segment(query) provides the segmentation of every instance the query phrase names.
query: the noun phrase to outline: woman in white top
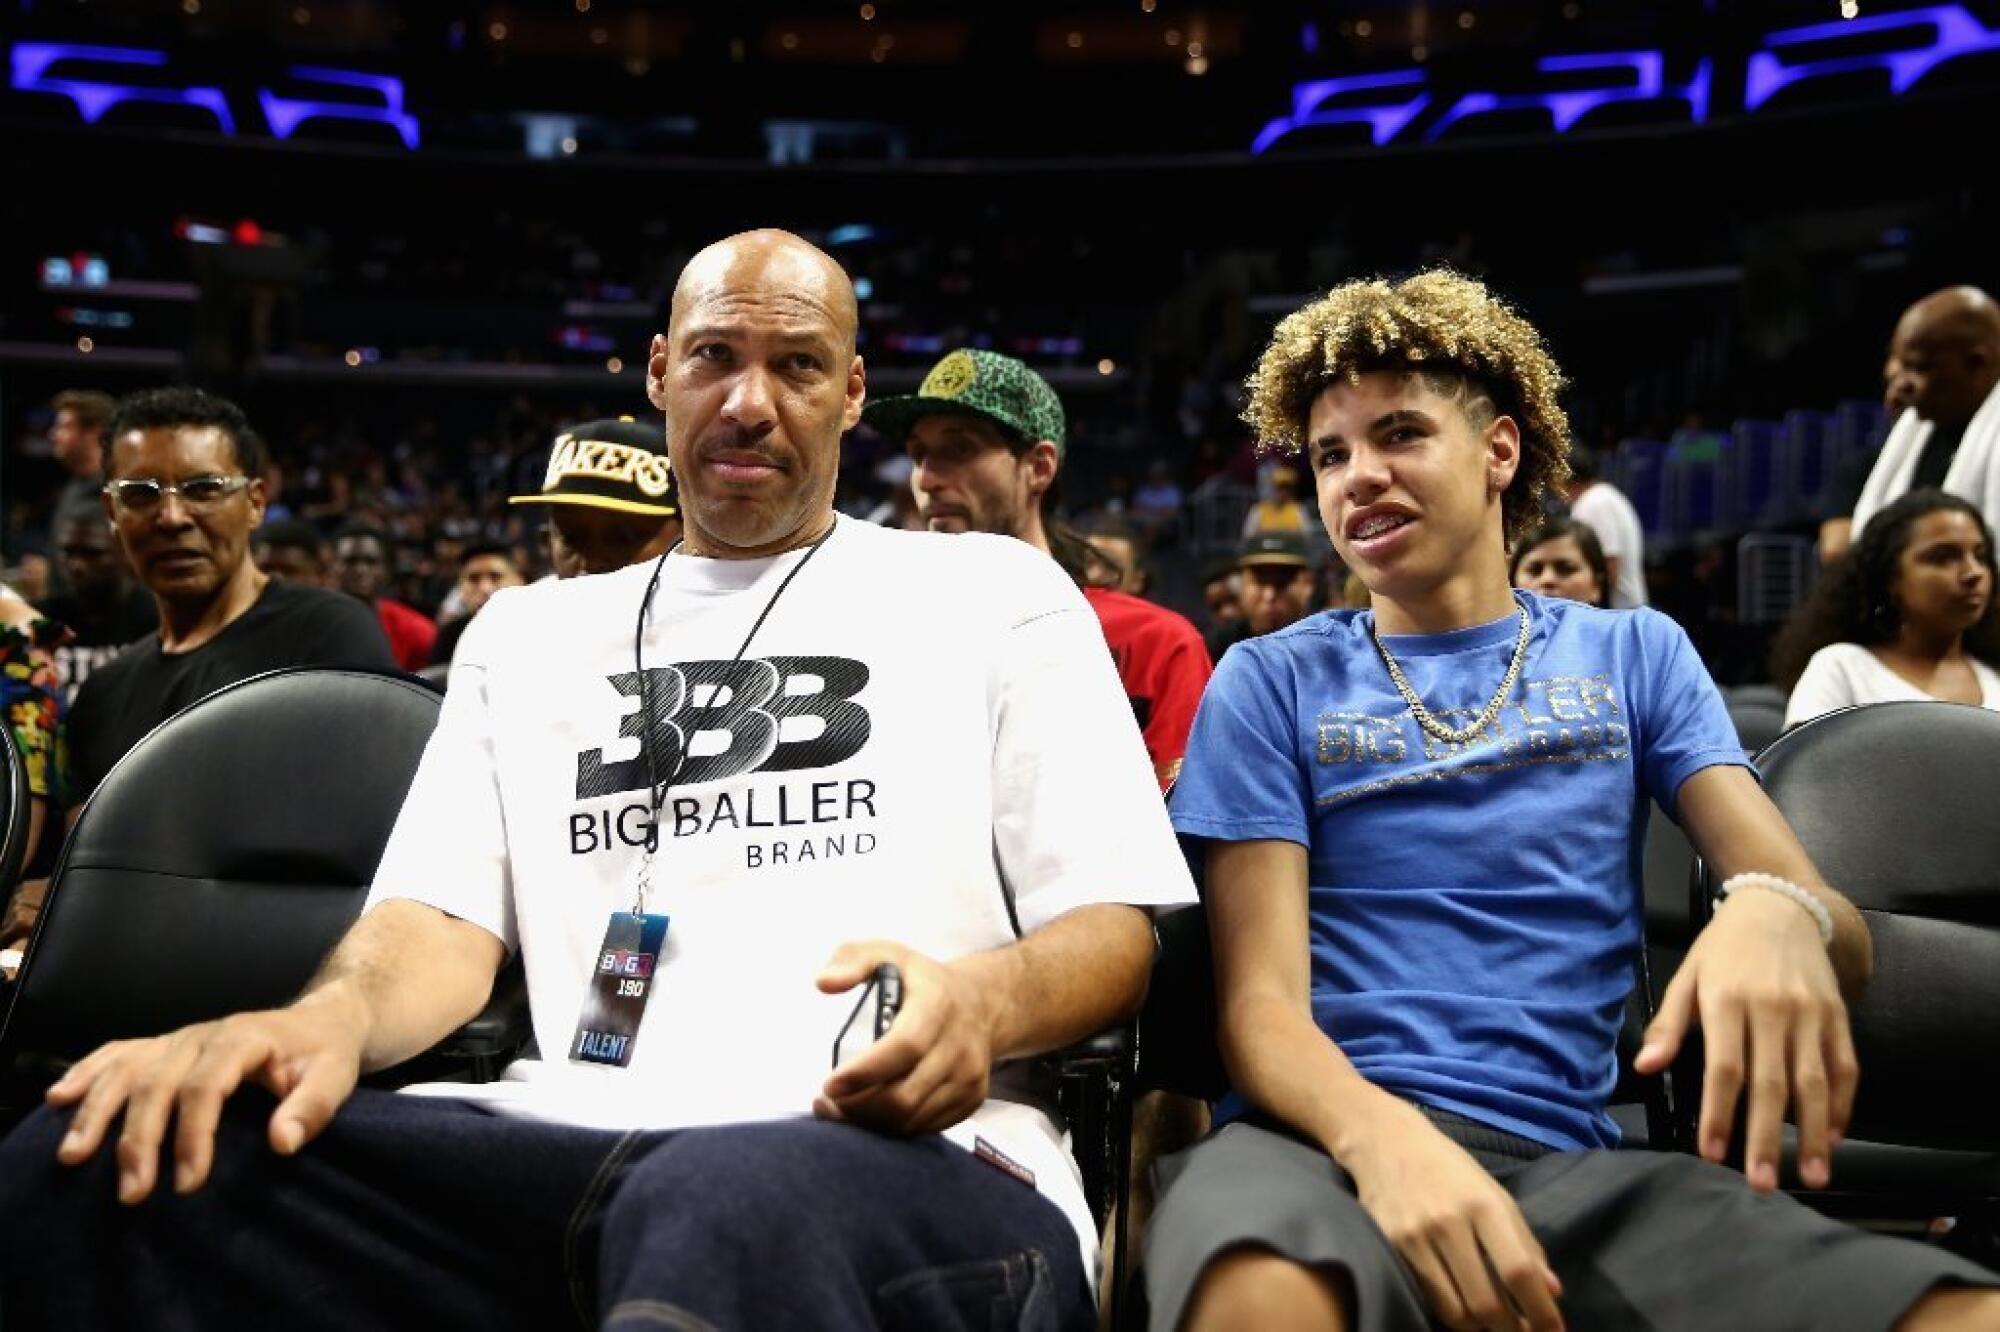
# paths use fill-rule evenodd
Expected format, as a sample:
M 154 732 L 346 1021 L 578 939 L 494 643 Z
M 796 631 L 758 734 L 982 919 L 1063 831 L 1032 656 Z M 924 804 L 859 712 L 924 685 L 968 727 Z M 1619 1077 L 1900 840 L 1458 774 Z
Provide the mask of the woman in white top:
M 1992 535 L 1974 505 L 1938 489 L 1912 491 L 1874 515 L 1848 558 L 1830 572 L 1780 636 L 1773 653 L 1774 675 L 1791 692 L 1785 720 L 1787 728 L 1841 707 L 1886 701 L 1936 699 L 2000 709 L 2000 620 L 1994 605 L 1995 567 Z

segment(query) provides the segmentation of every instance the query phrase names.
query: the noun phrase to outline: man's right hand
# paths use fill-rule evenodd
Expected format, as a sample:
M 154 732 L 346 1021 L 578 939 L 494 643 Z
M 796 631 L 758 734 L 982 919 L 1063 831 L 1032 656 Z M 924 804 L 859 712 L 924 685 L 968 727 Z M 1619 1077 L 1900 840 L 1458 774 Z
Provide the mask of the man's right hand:
M 73 1166 L 94 1156 L 122 1111 L 124 1125 L 116 1143 L 119 1199 L 130 1206 L 150 1196 L 159 1178 L 163 1140 L 173 1119 L 173 1188 L 180 1193 L 194 1192 L 207 1180 L 214 1156 L 214 1137 L 224 1101 L 247 1080 L 267 1089 L 280 1099 L 267 1129 L 271 1147 L 284 1156 L 294 1153 L 321 1132 L 354 1089 L 361 1071 L 366 1029 L 365 1006 L 336 983 L 315 991 L 286 1008 L 240 1014 L 157 1037 L 106 1044 L 73 1066 L 46 1094 L 50 1105 L 76 1107 L 70 1129 L 58 1147 L 58 1160 Z
M 1412 1106 L 1385 1093 L 1345 1134 L 1350 1144 L 1337 1158 L 1355 1181 L 1359 1200 L 1419 1281 L 1433 1314 L 1449 1328 L 1503 1331 L 1559 1329 L 1564 1325 L 1556 1304 L 1562 1287 L 1513 1198 L 1485 1169 Z

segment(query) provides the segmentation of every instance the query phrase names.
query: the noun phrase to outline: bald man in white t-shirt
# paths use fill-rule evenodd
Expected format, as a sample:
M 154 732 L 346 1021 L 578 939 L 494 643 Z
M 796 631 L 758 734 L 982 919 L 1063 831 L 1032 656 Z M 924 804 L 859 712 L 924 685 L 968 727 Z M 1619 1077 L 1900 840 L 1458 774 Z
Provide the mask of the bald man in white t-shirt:
M 1194 899 L 1142 742 L 1089 604 L 1051 560 L 1009 538 L 891 532 L 834 515 L 839 443 L 866 398 L 851 282 L 828 256 L 785 232 L 753 232 L 712 245 L 688 263 L 648 369 L 683 499 L 686 542 L 651 565 L 497 593 L 461 640 L 441 718 L 376 876 L 368 908 L 296 1003 L 96 1051 L 51 1089 L 50 1103 L 0 1144 L 0 1289 L 22 1326 L 438 1326 L 1093 1328 L 1094 1234 L 1042 1055 L 1127 1018 L 1141 1003 L 1156 946 L 1148 908 Z M 424 1052 L 477 1012 L 513 954 L 524 963 L 540 1052 L 483 1089 L 453 1084 L 421 1097 L 355 1089 L 359 1077 Z M 869 984 L 895 966 L 901 1007 L 890 1013 Z

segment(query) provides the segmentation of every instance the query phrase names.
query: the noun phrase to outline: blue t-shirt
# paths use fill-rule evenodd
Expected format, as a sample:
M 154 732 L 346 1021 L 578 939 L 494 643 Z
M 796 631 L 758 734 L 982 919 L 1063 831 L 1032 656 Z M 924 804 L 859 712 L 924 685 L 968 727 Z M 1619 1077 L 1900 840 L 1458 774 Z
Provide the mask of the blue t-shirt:
M 1648 797 L 1675 814 L 1680 784 L 1706 766 L 1747 763 L 1724 703 L 1682 629 L 1652 610 L 1610 612 L 1521 592 L 1532 633 L 1521 677 L 1495 723 L 1466 746 L 1445 745 L 1419 728 L 1371 642 L 1371 612 L 1331 611 L 1230 649 L 1199 707 L 1171 809 L 1180 833 L 1225 841 L 1284 839 L 1308 848 L 1312 1005 L 1316 1021 L 1368 1080 L 1397 1094 L 1562 1149 L 1616 1146 L 1618 1133 L 1604 1106 L 1617 1078 L 1616 1043 L 1642 937 L 1641 884 Z M 1447 727 L 1467 726 L 1499 687 L 1518 636 L 1519 618 L 1441 634 L 1385 639 L 1414 691 Z

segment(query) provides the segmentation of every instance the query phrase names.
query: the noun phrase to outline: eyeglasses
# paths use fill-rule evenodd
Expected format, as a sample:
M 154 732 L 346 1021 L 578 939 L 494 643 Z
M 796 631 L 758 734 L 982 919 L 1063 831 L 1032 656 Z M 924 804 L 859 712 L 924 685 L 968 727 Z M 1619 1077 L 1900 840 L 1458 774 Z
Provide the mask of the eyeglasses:
M 133 513 L 145 513 L 156 509 L 168 494 L 177 495 L 189 510 L 206 511 L 214 509 L 251 483 L 251 478 L 240 475 L 227 476 L 203 475 L 169 485 L 155 479 L 127 479 L 107 482 L 102 489 L 119 509 Z

